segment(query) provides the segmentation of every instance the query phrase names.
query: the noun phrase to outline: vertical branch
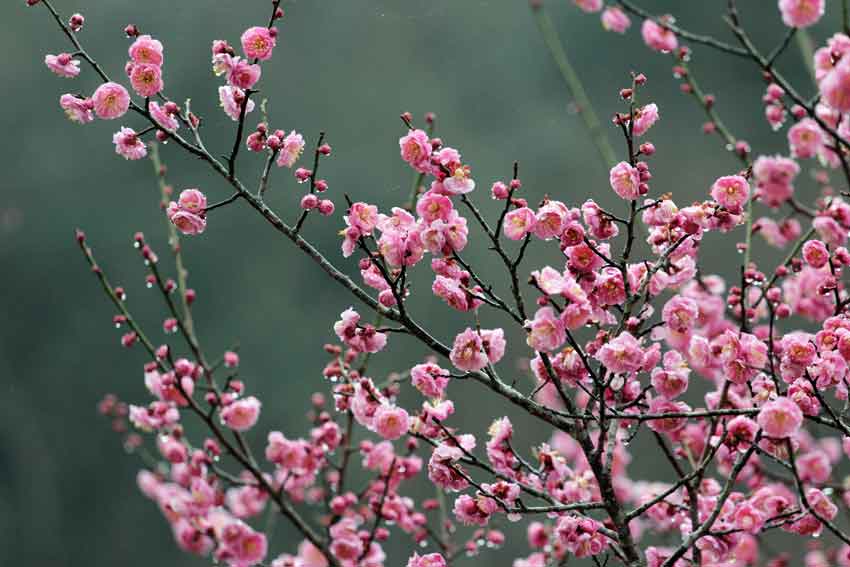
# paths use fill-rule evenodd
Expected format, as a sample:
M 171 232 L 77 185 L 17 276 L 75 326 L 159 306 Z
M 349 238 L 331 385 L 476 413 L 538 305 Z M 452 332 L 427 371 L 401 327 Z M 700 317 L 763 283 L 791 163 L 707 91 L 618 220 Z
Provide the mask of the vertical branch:
M 814 45 L 810 34 L 804 29 L 798 29 L 796 35 L 796 42 L 805 66 L 814 84 L 815 81 L 814 56 Z M 845 9 L 847 6 L 847 0 L 843 0 Z
M 178 291 L 180 298 L 184 324 L 189 332 L 194 334 L 194 323 L 187 294 L 187 284 L 188 272 L 183 261 L 179 234 L 175 226 L 166 219 L 168 234 L 168 243 L 173 253 L 177 278 Z M 156 175 L 163 207 L 167 207 L 169 195 L 169 189 L 165 178 L 166 170 L 160 159 L 158 144 L 152 143 L 150 147 L 150 158 Z
M 247 110 L 251 97 L 256 91 L 249 89 L 245 89 L 240 111 L 236 133 L 233 146 L 230 155 L 227 160 L 228 162 L 228 174 L 230 178 L 235 178 L 236 162 L 242 143 Z
M 581 117 L 605 166 L 609 169 L 617 163 L 615 152 L 610 144 L 581 81 L 570 61 L 548 14 L 542 5 L 533 3 L 532 8 L 542 37 L 565 82 L 568 89 L 576 104 L 578 113 Z

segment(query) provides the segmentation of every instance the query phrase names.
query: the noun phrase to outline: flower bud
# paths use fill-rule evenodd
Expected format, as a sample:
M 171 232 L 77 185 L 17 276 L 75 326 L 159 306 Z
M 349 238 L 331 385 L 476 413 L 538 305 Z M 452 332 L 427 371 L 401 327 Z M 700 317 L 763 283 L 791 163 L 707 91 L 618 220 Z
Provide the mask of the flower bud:
M 300 205 L 303 210 L 311 210 L 315 208 L 319 205 L 319 200 L 316 195 L 311 193 L 304 196 L 300 201 Z
M 655 146 L 650 142 L 645 142 L 640 145 L 639 149 L 641 154 L 648 156 L 653 155 L 656 151 Z
M 69 19 L 68 24 L 72 31 L 77 32 L 81 30 L 84 24 L 84 17 L 78 13 L 74 13 Z

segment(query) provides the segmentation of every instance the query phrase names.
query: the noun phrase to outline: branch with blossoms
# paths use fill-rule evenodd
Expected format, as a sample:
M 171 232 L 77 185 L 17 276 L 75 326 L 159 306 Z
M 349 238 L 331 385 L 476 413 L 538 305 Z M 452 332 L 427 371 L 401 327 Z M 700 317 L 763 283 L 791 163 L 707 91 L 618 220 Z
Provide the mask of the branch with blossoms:
M 81 60 L 90 66 L 97 84 L 91 96 L 63 94 L 59 106 L 78 124 L 136 116 L 137 128 L 122 127 L 113 137 L 116 153 L 130 161 L 152 157 L 176 276 L 140 232 L 132 239 L 146 268 L 146 283 L 163 298 L 165 339 L 157 339 L 136 320 L 123 288 L 111 283 L 82 230 L 75 233 L 80 249 L 115 309 L 123 347 L 141 349 L 148 401 L 135 405 L 107 395 L 99 407 L 143 464 L 138 487 L 162 509 L 180 549 L 235 566 L 375 567 L 407 561 L 408 567 L 457 565 L 503 545 L 516 521 L 524 525 L 530 553 L 513 561 L 514 567 L 546 567 L 588 557 L 596 565 L 667 567 L 739 565 L 788 565 L 790 559 L 769 549 L 771 533 L 828 537 L 807 549 L 806 564 L 850 566 L 850 532 L 837 513 L 850 510 L 850 494 L 834 473 L 850 449 L 850 313 L 843 268 L 849 264 L 850 204 L 842 198 L 850 187 L 850 37 L 838 32 L 812 56 L 817 92 L 807 98 L 775 68 L 793 41 L 824 16 L 825 0 L 778 0 L 778 14 L 789 29 L 768 52 L 756 47 L 734 0 L 722 12 L 732 38 L 723 40 L 681 27 L 671 15 L 653 15 L 632 1 L 574 0 L 584 12 L 600 12 L 603 29 L 624 35 L 638 17 L 645 46 L 672 59 L 674 79 L 706 118 L 701 131 L 716 135 L 738 163 L 717 176 L 702 200 L 680 208 L 669 193 L 653 189 L 651 159 L 658 151 L 648 136 L 660 119 L 659 105 L 643 101 L 647 76 L 635 72 L 618 92 L 623 104 L 604 128 L 540 0 L 530 2 L 547 45 L 604 163 L 623 210 L 609 210 L 591 199 L 574 207 L 550 196 L 529 203 L 515 162 L 510 177 L 493 183 L 488 194 L 500 205 L 494 219 L 475 201 L 476 182 L 460 151 L 434 135 L 431 113 L 424 130 L 405 112 L 399 154 L 414 176 L 410 199 L 403 203 L 371 204 L 345 196 L 340 260 L 315 248 L 307 231 L 321 230 L 337 210 L 325 173 L 332 133 L 318 135 L 306 164 L 298 165 L 308 141 L 298 131 L 273 128 L 267 117 L 251 127 L 258 84 L 273 55 L 284 14 L 279 0 L 272 1 L 269 22 L 245 30 L 236 49 L 224 40 L 212 41 L 212 59 L 222 111 L 234 121 L 233 142 L 220 159 L 205 144 L 201 117 L 165 94 L 163 43 L 129 25 L 125 86 L 111 78 L 81 44 L 85 21 L 80 13 L 64 19 L 49 0 L 27 0 L 29 6 L 43 5 L 74 50 L 44 58 L 56 75 L 83 80 Z M 211 362 L 199 337 L 180 235 L 201 236 L 219 209 L 244 202 L 346 291 L 324 368 L 325 390 L 310 399 L 306 432 L 270 431 L 261 458 L 244 433 L 258 427 L 262 405 L 239 374 L 240 356 L 232 349 Z M 770 129 L 787 129 L 788 155 L 760 155 L 721 118 L 722 104 L 701 85 L 690 44 L 745 62 L 768 83 L 762 101 Z M 410 298 L 423 294 L 410 275 L 427 264 L 433 272 L 432 294 L 468 319 L 454 337 L 438 338 Z M 219 178 L 219 202 L 194 187 L 173 195 L 160 153 L 201 159 Z M 459 430 L 449 389 L 459 380 L 494 394 L 493 412 L 479 430 Z M 264 202 L 275 171 L 288 169 L 305 189 L 296 217 L 287 221 Z M 383 379 L 368 375 L 370 357 L 390 354 L 397 333 L 413 337 L 427 354 Z M 716 238 L 742 253 L 742 263 L 727 274 L 706 274 L 701 264 L 703 241 Z M 302 542 L 296 549 L 275 553 L 257 519 L 265 512 L 283 517 Z M 463 253 L 471 237 L 487 243 L 500 275 L 492 280 Z M 518 447 L 510 414 L 532 416 L 544 429 L 532 447 Z M 632 458 L 668 464 L 674 481 L 635 478 L 628 471 Z M 776 267 L 761 266 L 753 253 L 757 235 L 786 254 Z M 533 246 L 562 253 L 559 265 L 527 265 L 527 252 Z M 793 186 L 806 166 L 815 176 L 820 192 L 805 196 Z M 243 149 L 263 157 L 256 183 L 246 181 Z M 387 558 L 391 537 L 429 550 Z M 401 389 L 413 389 L 423 397 L 421 407 L 402 407 Z M 504 362 L 531 354 L 528 377 Z M 481 311 L 491 311 L 505 327 L 481 328 Z M 355 257 L 361 279 L 347 277 L 340 263 Z M 437 487 L 435 499 L 410 496 L 420 484 Z M 524 334 L 525 344 L 509 344 L 510 330 Z M 194 419 L 204 432 L 191 435 L 184 424 Z M 842 2 L 842 27 L 847 28 L 847 2 Z M 622 138 L 620 157 L 609 137 Z M 632 455 L 629 448 L 636 438 L 644 445 Z

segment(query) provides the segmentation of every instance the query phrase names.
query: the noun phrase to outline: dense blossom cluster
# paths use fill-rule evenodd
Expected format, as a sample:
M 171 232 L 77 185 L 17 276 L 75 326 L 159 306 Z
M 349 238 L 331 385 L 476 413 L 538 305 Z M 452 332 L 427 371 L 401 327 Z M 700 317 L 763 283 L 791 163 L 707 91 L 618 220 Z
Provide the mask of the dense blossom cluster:
M 573 206 L 551 196 L 530 203 L 515 164 L 512 179 L 493 181 L 488 194 L 498 212 L 492 220 L 473 200 L 477 184 L 460 152 L 433 135 L 434 115 L 420 129 L 406 112 L 399 150 L 415 181 L 410 201 L 388 206 L 349 200 L 338 225 L 342 258 L 357 257 L 360 280 L 350 279 L 302 235 L 311 211 L 330 217 L 336 210 L 317 168 L 332 150 L 320 134 L 307 167 L 294 168 L 293 177 L 307 188 L 289 223 L 264 203 L 273 164 L 291 170 L 303 155 L 307 140 L 296 130 L 271 129 L 266 118 L 251 132 L 244 130 L 263 69 L 279 46 L 280 0 L 274 0 L 269 25 L 249 27 L 240 38 L 241 55 L 224 39 L 212 42 L 212 71 L 226 80 L 217 90 L 222 109 L 237 125 L 234 146 L 224 162 L 205 149 L 197 115 L 164 95 L 164 44 L 131 25 L 126 78 L 133 92 L 111 80 L 78 41 L 85 19 L 77 13 L 65 23 L 48 0 L 26 0 L 46 6 L 76 51 L 45 56 L 45 65 L 60 78 L 82 78 L 80 61 L 88 62 L 100 82 L 90 97 L 64 93 L 59 103 L 73 122 L 139 117 L 147 126 L 139 131 L 123 126 L 113 136 L 116 152 L 127 159 L 155 159 L 178 279 L 165 278 L 161 260 L 140 233 L 133 239 L 147 268 L 146 284 L 161 291 L 168 311 L 162 330 L 185 339 L 186 353 L 168 341 L 157 347 L 132 316 L 123 288 L 111 286 L 81 231 L 76 234 L 81 249 L 116 308 L 123 346 L 146 349 L 143 379 L 149 401 L 130 405 L 108 395 L 98 407 L 134 451 L 146 441 L 135 430 L 151 434 L 160 463 L 138 473 L 138 488 L 162 510 L 179 548 L 236 567 L 381 567 L 444 567 L 501 546 L 522 520 L 529 552 L 513 560 L 514 567 L 545 567 L 583 558 L 635 567 L 777 567 L 802 564 L 764 544 L 773 532 L 826 537 L 806 548 L 805 567 L 850 566 L 850 534 L 839 518 L 839 509 L 850 510 L 850 493 L 835 472 L 850 455 L 850 298 L 842 274 L 850 263 L 850 164 L 850 36 L 838 32 L 816 51 L 812 63 L 818 95 L 806 100 L 772 65 L 794 36 L 822 19 L 825 0 L 778 0 L 778 14 L 790 31 L 770 57 L 760 54 L 745 31 L 733 0 L 725 17 L 740 46 L 681 30 L 672 16 L 654 17 L 629 1 L 574 0 L 582 12 L 601 13 L 602 28 L 624 35 L 638 17 L 641 38 L 650 50 L 672 57 L 674 76 L 708 116 L 703 132 L 718 135 L 739 165 L 717 173 L 694 202 L 683 203 L 650 187 L 655 146 L 646 137 L 663 123 L 657 104 L 639 102 L 648 78 L 637 72 L 619 93 L 623 106 L 610 121 L 626 142 L 623 160 L 609 159 L 605 135 L 595 140 L 609 168 L 610 193 Z M 325 345 L 327 391 L 313 395 L 304 435 L 271 431 L 259 458 L 243 434 L 259 426 L 262 404 L 239 375 L 240 356 L 232 350 L 211 363 L 196 337 L 179 236 L 202 234 L 212 210 L 243 199 L 364 306 L 345 309 L 331 328 L 339 342 Z M 717 114 L 715 96 L 703 94 L 692 73 L 690 42 L 750 59 L 768 82 L 762 101 L 769 128 L 787 131 L 787 152 L 760 155 L 732 135 Z M 174 201 L 156 150 L 143 140 L 147 133 L 206 162 L 233 194 L 213 205 L 199 189 L 184 189 Z M 466 320 L 447 341 L 436 337 L 414 315 L 412 273 L 427 259 L 432 276 L 431 293 Z M 453 417 L 463 403 L 450 397 L 457 381 L 466 381 L 494 395 L 489 429 L 462 431 Z M 424 356 L 382 380 L 369 375 L 369 358 L 387 351 L 393 334 L 409 335 L 426 350 Z M 302 541 L 291 553 L 274 553 L 256 518 L 270 509 L 283 515 Z M 724 276 L 705 273 L 700 254 L 706 242 L 724 239 L 741 253 L 742 264 Z M 491 285 L 462 255 L 473 237 L 486 242 L 508 285 Z M 235 172 L 241 147 L 265 158 L 256 193 L 249 191 Z M 544 425 L 531 448 L 517 446 L 511 411 L 530 415 Z M 636 458 L 669 467 L 671 481 L 637 478 L 628 469 Z M 787 255 L 775 268 L 755 260 L 756 234 Z M 531 245 L 552 249 L 560 260 L 531 267 L 522 264 Z M 386 556 L 393 535 L 419 549 L 401 559 Z M 505 363 L 527 357 L 531 389 L 504 375 L 523 372 Z M 504 327 L 481 328 L 479 311 L 488 309 L 505 319 Z M 437 486 L 437 498 L 410 497 L 417 482 Z M 803 170 L 811 171 L 818 192 L 805 199 Z M 194 416 L 208 433 L 196 438 L 183 425 Z M 422 401 L 403 405 L 399 395 L 406 387 Z M 600 203 L 621 203 L 610 211 Z

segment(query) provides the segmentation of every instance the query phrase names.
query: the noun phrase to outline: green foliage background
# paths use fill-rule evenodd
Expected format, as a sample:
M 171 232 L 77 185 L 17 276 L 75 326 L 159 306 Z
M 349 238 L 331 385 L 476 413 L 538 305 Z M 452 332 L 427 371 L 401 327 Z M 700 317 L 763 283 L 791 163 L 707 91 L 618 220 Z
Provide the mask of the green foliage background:
M 156 296 L 144 288 L 144 270 L 131 245 L 132 233 L 142 229 L 166 260 L 164 225 L 149 161 L 127 163 L 114 154 L 110 136 L 119 125 L 139 126 L 135 116 L 81 127 L 66 121 L 56 102 L 61 92 L 91 92 L 98 83 L 88 68 L 75 82 L 57 78 L 42 65 L 43 55 L 69 50 L 42 6 L 26 9 L 23 0 L 6 0 L 0 7 L 0 52 L 5 54 L 0 146 L 3 173 L 0 188 L 0 565 L 167 567 L 208 563 L 178 552 L 156 506 L 139 495 L 134 483 L 137 458 L 123 455 L 119 439 L 94 409 L 105 391 L 132 401 L 146 399 L 142 378 L 143 353 L 120 349 L 111 310 L 75 247 L 72 230 L 81 226 L 111 279 L 128 289 L 130 306 L 160 342 L 163 312 Z M 356 274 L 356 261 L 341 259 L 336 232 L 342 223 L 343 194 L 387 206 L 405 201 L 412 175 L 398 157 L 399 112 L 437 112 L 439 136 L 462 151 L 479 184 L 478 202 L 493 213 L 486 191 L 493 180 L 508 178 L 513 160 L 519 160 L 525 195 L 534 203 L 546 195 L 576 204 L 590 197 L 609 206 L 620 206 L 608 187 L 606 174 L 570 102 L 525 2 L 514 0 L 288 0 L 274 59 L 264 66 L 260 98 L 268 98 L 272 127 L 300 130 L 311 144 L 323 129 L 335 151 L 322 167 L 338 212 L 330 219 L 310 218 L 306 232 L 334 261 Z M 241 203 L 212 215 L 206 235 L 183 241 L 192 285 L 198 292 L 196 319 L 208 351 L 218 352 L 239 340 L 247 388 L 265 401 L 260 430 L 280 429 L 293 436 L 304 433 L 306 400 L 312 391 L 329 389 L 319 375 L 325 360 L 321 345 L 332 338 L 331 324 L 353 300 Z M 691 99 L 680 94 L 667 58 L 642 48 L 636 26 L 624 37 L 603 33 L 596 16 L 586 16 L 565 0 L 549 2 L 550 15 L 603 118 L 620 109 L 617 93 L 634 69 L 650 78 L 642 97 L 660 104 L 662 119 L 649 136 L 659 150 L 652 162 L 654 194 L 672 191 L 680 204 L 703 198 L 712 180 L 740 167 L 715 138 L 701 135 L 702 114 Z M 121 31 L 130 21 L 165 42 L 165 90 L 177 101 L 191 96 L 194 108 L 204 119 L 208 146 L 224 154 L 232 142 L 234 125 L 217 107 L 217 80 L 209 70 L 209 44 L 218 37 L 236 44 L 243 28 L 267 20 L 268 1 L 54 0 L 63 15 L 81 11 L 87 19 L 81 40 L 113 77 L 121 77 L 128 44 Z M 770 133 L 759 100 L 765 86 L 752 63 L 696 47 L 692 67 L 705 88 L 718 96 L 717 108 L 731 129 L 761 154 L 785 151 L 784 134 Z M 731 39 L 720 18 L 725 1 L 645 1 L 642 5 L 656 12 L 675 11 L 682 26 Z M 492 417 L 511 412 L 498 398 L 461 383 L 452 390 L 462 409 L 454 423 L 482 438 Z M 202 165 L 169 146 L 162 150 L 175 188 L 199 186 L 214 200 L 228 196 L 228 188 Z M 439 337 L 449 340 L 468 321 L 442 307 L 429 293 L 429 269 L 422 265 L 415 276 L 421 291 L 411 306 Z M 774 1 L 742 1 L 742 19 L 766 53 L 783 33 Z M 410 367 L 426 354 L 415 343 L 393 335 L 392 348 L 375 359 L 374 375 Z M 302 189 L 286 171 L 274 171 L 269 201 L 286 219 L 293 219 Z M 703 251 L 706 272 L 734 273 L 738 259 L 731 241 L 710 238 Z M 805 93 L 814 92 L 795 45 L 779 64 Z M 489 274 L 501 273 L 479 236 L 465 254 Z M 839 2 L 829 2 L 827 17 L 812 33 L 818 43 L 839 26 Z M 509 375 L 528 352 L 516 330 L 502 372 Z M 637 457 L 630 469 L 637 478 L 661 478 L 667 470 Z M 519 419 L 522 439 L 539 442 L 549 436 L 537 423 Z M 258 156 L 243 154 L 240 172 L 252 184 L 261 166 Z M 527 548 L 518 536 L 507 553 L 487 557 L 499 566 Z M 272 549 L 291 550 L 295 535 L 280 525 Z M 552 250 L 532 253 L 526 267 L 558 262 Z M 801 176 L 797 193 L 810 196 L 815 183 Z M 609 134 L 619 153 L 624 147 L 612 126 Z M 484 325 L 510 325 L 486 313 Z M 754 258 L 769 254 L 759 242 Z M 252 438 L 259 448 L 264 440 L 259 432 Z

